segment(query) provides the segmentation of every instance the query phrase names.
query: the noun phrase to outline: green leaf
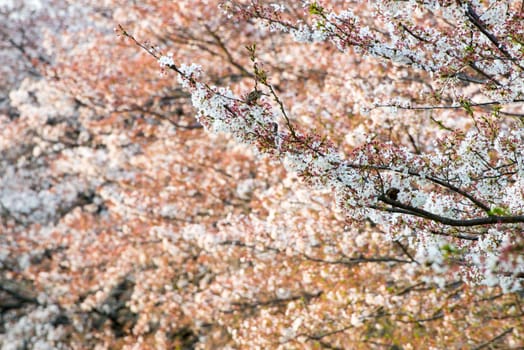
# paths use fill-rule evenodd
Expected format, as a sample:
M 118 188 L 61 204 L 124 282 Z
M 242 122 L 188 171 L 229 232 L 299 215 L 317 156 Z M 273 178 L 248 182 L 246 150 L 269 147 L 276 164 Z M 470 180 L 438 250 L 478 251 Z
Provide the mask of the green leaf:
M 248 51 L 250 54 L 250 60 L 254 62 L 256 58 L 256 43 L 251 44 L 253 45 L 246 45 L 245 47 Z
M 320 6 L 317 2 L 316 2 L 309 4 L 309 13 L 313 15 L 322 15 L 324 10 L 324 8 Z
M 501 112 L 502 106 L 498 105 L 494 105 L 492 108 L 492 114 L 494 117 L 498 117 L 499 115 L 500 110 Z
M 453 246 L 449 244 L 446 244 L 440 247 L 441 251 L 446 255 L 451 255 L 458 252 L 458 250 Z
M 509 211 L 507 208 L 501 207 L 494 207 L 488 211 L 488 216 L 506 216 L 510 215 Z
M 471 106 L 471 102 L 464 99 L 461 99 L 460 102 L 461 105 L 465 111 L 466 111 L 468 115 L 472 116 L 473 114 L 473 110 Z

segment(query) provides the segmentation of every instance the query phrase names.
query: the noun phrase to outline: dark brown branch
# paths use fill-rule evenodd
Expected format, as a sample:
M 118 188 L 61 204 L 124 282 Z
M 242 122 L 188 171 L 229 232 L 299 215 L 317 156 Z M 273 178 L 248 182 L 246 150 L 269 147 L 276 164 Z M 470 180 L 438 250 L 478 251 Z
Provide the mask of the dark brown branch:
M 401 296 L 410 293 L 411 291 L 415 291 L 420 290 L 416 288 L 426 285 L 425 284 L 427 283 L 423 282 L 419 282 L 419 283 L 407 287 L 403 289 L 396 293 L 397 296 Z M 426 289 L 421 289 L 424 290 Z
M 165 120 L 176 128 L 188 130 L 201 129 L 204 127 L 200 123 L 196 123 L 187 125 L 183 125 L 176 122 L 167 116 L 161 113 L 151 110 L 142 107 L 137 105 L 135 105 L 128 108 L 115 111 L 112 113 L 126 113 L 139 112 L 144 114 L 149 115 L 161 120 Z
M 226 56 L 228 61 L 234 66 L 242 72 L 242 74 L 248 77 L 253 77 L 255 76 L 234 59 L 232 55 L 225 45 L 224 43 L 217 33 L 214 31 L 206 24 L 205 26 L 206 30 L 213 38 L 217 44 L 219 48 L 223 51 Z
M 425 176 L 425 180 L 426 179 L 441 186 L 459 194 L 466 198 L 472 202 L 480 208 L 486 212 L 489 212 L 490 207 L 469 193 L 453 185 L 446 181 L 437 178 L 432 176 Z M 378 170 L 384 170 L 395 171 L 401 173 L 403 171 L 397 171 L 388 167 L 384 166 L 367 166 L 371 168 Z M 408 173 L 409 175 L 419 177 L 423 177 L 419 173 L 410 170 Z M 357 165 L 351 166 L 355 168 L 359 168 L 362 166 Z
M 326 260 L 312 257 L 304 253 L 302 255 L 308 260 L 321 263 L 329 264 L 354 265 L 362 263 L 409 263 L 416 262 L 413 260 L 408 260 L 385 256 L 383 257 L 373 257 L 367 258 L 362 256 L 355 258 L 350 258 L 335 260 Z
M 2 281 L 2 283 L 0 283 L 0 291 L 2 291 L 8 294 L 13 297 L 19 301 L 20 301 L 20 304 L 39 304 L 38 300 L 34 297 L 33 296 L 29 296 L 21 292 L 7 287 L 7 285 L 6 281 Z
M 420 41 L 427 43 L 431 42 L 430 41 L 423 38 L 419 35 L 418 35 L 411 30 L 405 25 L 402 23 L 400 23 L 401 28 L 407 32 L 413 37 Z
M 474 62 L 471 62 L 467 65 L 471 68 L 485 78 L 499 86 L 502 86 L 502 84 L 492 76 L 487 73 L 478 67 Z
M 323 293 L 323 291 L 319 291 L 314 293 L 309 293 L 305 292 L 301 294 L 293 296 L 286 298 L 277 298 L 265 300 L 261 300 L 250 302 L 232 302 L 231 305 L 240 308 L 246 308 L 251 309 L 266 306 L 274 306 L 284 304 L 293 301 L 300 300 L 304 300 L 308 301 L 320 297 Z M 232 312 L 234 310 L 222 310 L 223 312 L 228 313 Z
M 419 323 L 430 322 L 438 320 L 444 318 L 444 313 L 440 312 L 438 312 L 433 316 L 426 318 L 417 319 L 409 320 L 405 320 L 399 319 L 398 322 L 407 324 L 412 323 Z
M 413 257 L 409 252 L 407 249 L 400 241 L 396 240 L 393 242 L 396 243 L 401 249 L 406 256 L 413 262 L 417 264 L 419 264 Z
M 305 335 L 308 339 L 318 341 L 326 337 L 337 334 L 342 333 L 348 330 L 348 329 L 355 328 L 352 326 L 347 326 L 342 328 L 327 332 L 315 335 Z M 303 335 L 305 334 L 300 334 Z
M 480 31 L 494 44 L 496 48 L 508 58 L 513 61 L 515 61 L 511 55 L 495 36 L 488 31 L 485 27 L 480 18 L 471 5 L 468 2 L 466 13 L 466 15 L 470 21 Z
M 468 227 L 475 226 L 499 224 L 505 224 L 524 223 L 524 215 L 508 216 L 498 216 L 496 215 L 479 218 L 469 219 L 453 219 L 431 213 L 425 210 L 401 203 L 401 202 L 393 200 L 384 195 L 380 195 L 379 200 L 392 206 L 394 210 L 396 208 L 400 209 L 399 211 L 391 210 L 394 212 L 398 212 L 411 215 L 416 216 L 434 221 L 443 224 L 443 225 Z M 375 209 L 381 209 L 376 207 L 375 207 Z
M 496 336 L 488 341 L 481 344 L 473 348 L 472 350 L 480 350 L 485 348 L 490 347 L 490 345 L 496 342 L 504 337 L 513 331 L 513 328 L 509 328 L 500 334 Z
M 447 233 L 448 232 L 443 232 L 432 230 L 431 232 L 432 234 L 444 236 L 456 238 L 464 240 L 477 241 L 478 241 L 479 237 L 474 236 L 470 235 Z

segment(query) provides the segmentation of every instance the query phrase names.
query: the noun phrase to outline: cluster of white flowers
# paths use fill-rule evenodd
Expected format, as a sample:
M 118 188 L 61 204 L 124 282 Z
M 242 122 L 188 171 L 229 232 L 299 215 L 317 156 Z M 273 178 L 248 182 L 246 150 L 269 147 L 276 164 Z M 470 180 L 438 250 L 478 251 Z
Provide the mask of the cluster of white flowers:
M 26 348 L 28 343 L 31 344 L 32 349 L 44 350 L 65 349 L 61 340 L 67 335 L 62 326 L 53 327 L 54 320 L 61 314 L 58 305 L 49 305 L 47 306 L 39 306 L 25 315 L 9 323 L 6 328 L 7 333 L 0 333 L 0 347 L 4 350 L 13 350 Z
M 315 30 L 311 29 L 308 25 L 303 24 L 299 24 L 298 29 L 291 29 L 290 32 L 296 42 L 303 43 L 311 43 L 317 41 L 317 42 L 324 41 L 327 37 L 326 32 L 321 30 Z M 279 27 L 274 27 L 277 29 Z
M 167 67 L 172 66 L 174 65 L 174 61 L 172 53 L 167 55 L 164 55 L 160 57 L 158 61 L 161 67 Z

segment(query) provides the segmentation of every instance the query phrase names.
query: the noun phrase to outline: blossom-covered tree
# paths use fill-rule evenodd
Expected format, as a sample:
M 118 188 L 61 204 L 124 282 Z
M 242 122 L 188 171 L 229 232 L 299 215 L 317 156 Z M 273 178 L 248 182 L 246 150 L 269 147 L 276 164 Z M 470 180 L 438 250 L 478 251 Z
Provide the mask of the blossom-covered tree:
M 18 44 L 8 62 L 18 66 L 20 52 L 31 52 L 33 76 L 26 76 L 24 69 L 10 77 L 9 112 L 1 119 L 0 262 L 2 325 L 0 339 L 3 348 L 335 348 L 390 349 L 519 347 L 524 341 L 522 298 L 523 146 L 522 125 L 524 32 L 522 4 L 516 1 L 406 1 L 354 2 L 176 1 L 147 0 L 143 2 L 65 3 L 49 1 L 32 9 L 32 18 L 8 3 L 3 14 L 11 19 L 1 34 Z M 15 41 L 18 29 L 37 19 L 41 40 Z

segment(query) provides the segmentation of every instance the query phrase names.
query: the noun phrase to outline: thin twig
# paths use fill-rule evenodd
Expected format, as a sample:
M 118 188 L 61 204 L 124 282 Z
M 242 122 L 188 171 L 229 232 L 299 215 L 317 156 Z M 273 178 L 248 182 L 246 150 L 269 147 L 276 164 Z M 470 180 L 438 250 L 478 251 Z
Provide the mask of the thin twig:
M 500 334 L 489 340 L 471 349 L 474 350 L 478 350 L 483 349 L 488 347 L 492 344 L 501 339 L 513 331 L 513 328 L 509 328 Z

